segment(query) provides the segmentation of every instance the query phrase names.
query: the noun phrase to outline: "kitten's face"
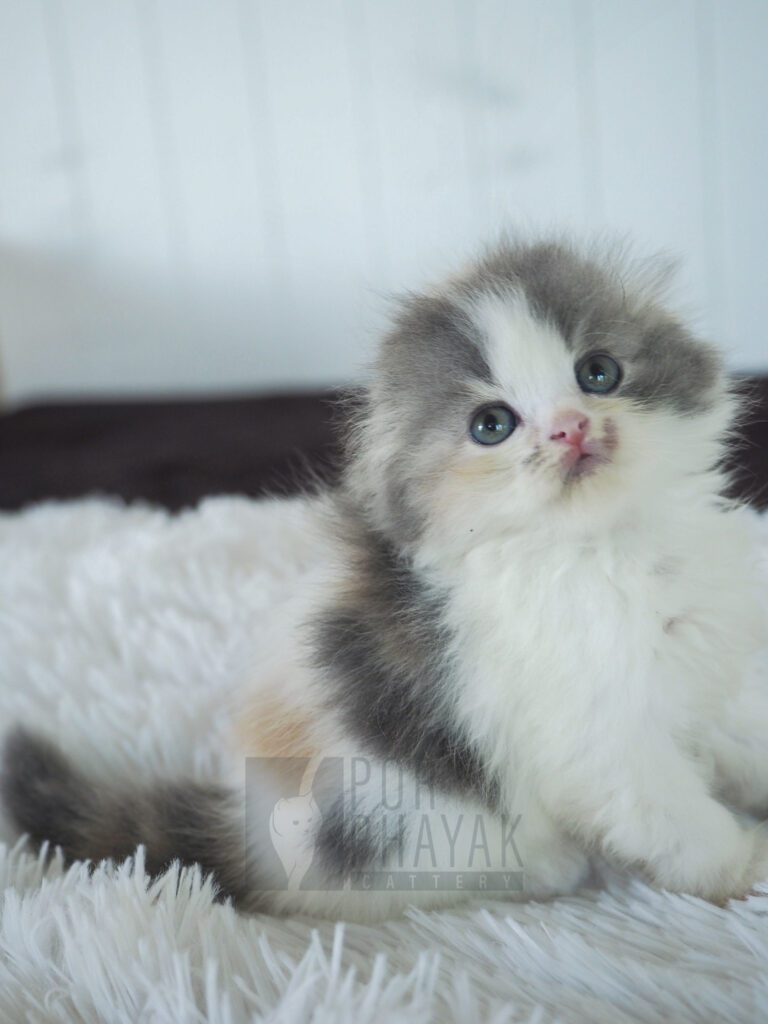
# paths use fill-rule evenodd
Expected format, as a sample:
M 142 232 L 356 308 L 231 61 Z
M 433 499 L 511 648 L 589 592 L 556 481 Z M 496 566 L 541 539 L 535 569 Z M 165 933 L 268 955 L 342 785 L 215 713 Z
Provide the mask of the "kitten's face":
M 709 469 L 718 457 L 720 440 L 730 418 L 730 405 L 717 356 L 648 298 L 628 290 L 606 270 L 559 246 L 503 249 L 440 294 L 411 300 L 396 331 L 385 343 L 361 450 L 370 506 L 382 529 L 400 539 L 415 539 L 429 530 L 471 543 L 505 532 L 544 527 L 582 533 L 591 526 L 607 526 L 626 509 L 658 500 L 682 477 Z

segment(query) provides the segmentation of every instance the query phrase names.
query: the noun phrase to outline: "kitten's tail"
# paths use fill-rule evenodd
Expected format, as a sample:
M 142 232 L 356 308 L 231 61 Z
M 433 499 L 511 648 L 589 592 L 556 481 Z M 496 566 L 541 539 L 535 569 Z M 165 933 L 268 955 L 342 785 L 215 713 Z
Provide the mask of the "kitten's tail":
M 5 809 L 21 831 L 26 832 L 37 846 L 47 841 L 61 849 L 67 861 L 109 859 L 119 861 L 133 855 L 140 844 L 146 845 L 146 868 L 151 875 L 159 874 L 175 860 L 185 865 L 199 864 L 205 874 L 213 874 L 221 897 L 231 897 L 236 904 L 244 905 L 246 893 L 243 834 L 238 832 L 232 794 L 222 787 L 189 782 L 130 787 L 103 785 L 82 773 L 50 742 L 19 727 L 8 736 L 4 748 L 0 778 L 0 794 Z

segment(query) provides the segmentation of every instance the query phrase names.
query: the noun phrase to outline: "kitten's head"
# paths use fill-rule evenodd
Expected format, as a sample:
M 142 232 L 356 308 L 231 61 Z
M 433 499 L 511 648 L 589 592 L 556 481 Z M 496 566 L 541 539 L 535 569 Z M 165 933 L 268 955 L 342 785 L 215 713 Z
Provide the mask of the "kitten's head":
M 391 334 L 383 342 L 365 409 L 358 421 L 349 482 L 376 528 L 398 543 L 413 544 L 429 530 L 468 544 L 505 532 L 539 528 L 582 533 L 592 525 L 602 528 L 648 503 L 660 501 L 683 480 L 704 474 L 717 463 L 733 408 L 718 352 L 695 337 L 660 304 L 650 274 L 631 273 L 620 262 L 592 258 L 563 243 L 503 245 L 439 289 L 405 299 Z

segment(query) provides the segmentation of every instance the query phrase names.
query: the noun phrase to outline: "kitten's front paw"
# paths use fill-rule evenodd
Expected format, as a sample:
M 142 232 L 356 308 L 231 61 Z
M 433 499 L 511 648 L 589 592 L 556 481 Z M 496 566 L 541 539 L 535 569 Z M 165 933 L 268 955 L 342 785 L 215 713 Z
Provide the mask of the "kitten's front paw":
M 754 854 L 749 869 L 748 874 L 751 879 L 750 887 L 747 893 L 754 892 L 756 888 L 763 890 L 768 889 L 768 837 L 763 829 L 755 832 Z
M 744 899 L 758 883 L 768 880 L 768 842 L 758 833 L 745 831 L 734 824 L 733 830 L 708 843 L 696 843 L 692 841 L 675 857 L 661 858 L 654 866 L 652 874 L 656 883 L 664 889 L 693 894 L 719 905 L 725 904 L 731 899 Z

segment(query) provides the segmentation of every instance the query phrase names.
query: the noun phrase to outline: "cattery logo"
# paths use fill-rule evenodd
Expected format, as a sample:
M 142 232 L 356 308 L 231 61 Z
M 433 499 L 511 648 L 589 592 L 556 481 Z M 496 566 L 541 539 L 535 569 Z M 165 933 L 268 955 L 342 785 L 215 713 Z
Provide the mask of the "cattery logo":
M 254 891 L 338 890 L 381 891 L 466 890 L 480 892 L 518 892 L 524 887 L 523 864 L 515 837 L 521 818 L 494 814 L 479 805 L 448 796 L 417 780 L 400 766 L 359 756 L 314 758 L 248 758 L 246 762 L 246 884 Z
M 273 806 L 269 823 L 270 841 L 286 874 L 288 890 L 298 890 L 314 859 L 316 842 L 322 823 L 322 816 L 312 788 L 318 764 L 311 760 L 304 771 L 296 796 L 280 797 Z

